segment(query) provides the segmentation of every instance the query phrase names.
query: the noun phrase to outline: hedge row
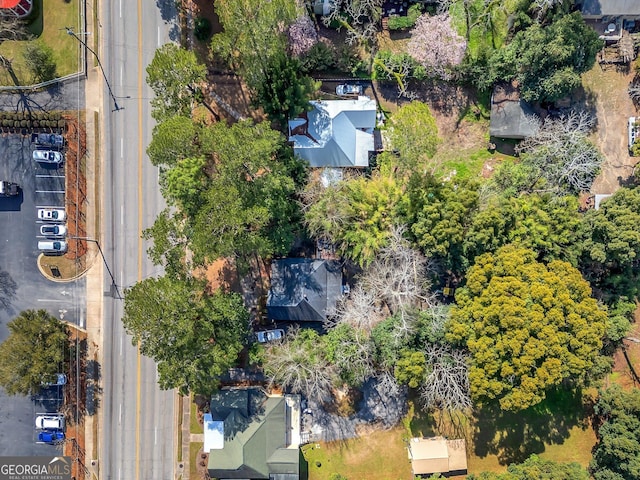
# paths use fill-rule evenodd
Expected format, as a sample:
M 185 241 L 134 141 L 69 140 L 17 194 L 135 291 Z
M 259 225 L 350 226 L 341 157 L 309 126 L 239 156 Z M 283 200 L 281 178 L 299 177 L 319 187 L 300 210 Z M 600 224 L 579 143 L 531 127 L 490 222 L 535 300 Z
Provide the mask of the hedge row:
M 401 30 L 408 29 L 414 27 L 416 22 L 418 18 L 421 14 L 421 9 L 420 4 L 413 4 L 408 10 L 406 16 L 393 15 L 389 17 L 387 25 L 390 30 Z
M 58 112 L 14 112 L 0 111 L 0 121 L 8 120 L 11 121 L 57 121 L 62 120 L 62 113 Z
M 29 129 L 36 128 L 65 128 L 65 119 L 55 120 L 16 120 L 2 119 L 0 122 L 0 126 L 7 128 L 25 128 Z

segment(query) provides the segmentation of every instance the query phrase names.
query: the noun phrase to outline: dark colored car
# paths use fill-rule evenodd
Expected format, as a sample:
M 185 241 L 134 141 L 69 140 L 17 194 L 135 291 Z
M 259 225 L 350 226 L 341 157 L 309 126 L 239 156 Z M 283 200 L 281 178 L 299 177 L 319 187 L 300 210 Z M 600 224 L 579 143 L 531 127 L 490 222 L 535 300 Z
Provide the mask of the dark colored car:
M 31 135 L 31 142 L 36 145 L 41 145 L 41 146 L 62 148 L 64 145 L 64 137 L 58 134 L 38 133 L 40 134 L 35 133 Z
M 63 441 L 65 437 L 64 432 L 60 431 L 47 430 L 43 430 L 38 433 L 38 442 L 41 443 L 52 444 L 56 444 Z

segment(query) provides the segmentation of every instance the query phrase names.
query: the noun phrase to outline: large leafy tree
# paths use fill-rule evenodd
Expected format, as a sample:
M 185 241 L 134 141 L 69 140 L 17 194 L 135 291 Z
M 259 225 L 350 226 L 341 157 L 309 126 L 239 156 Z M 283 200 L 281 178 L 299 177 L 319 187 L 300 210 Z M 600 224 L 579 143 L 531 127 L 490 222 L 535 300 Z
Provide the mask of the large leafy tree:
M 416 171 L 433 173 L 434 166 L 429 160 L 434 156 L 439 142 L 437 125 L 428 105 L 418 101 L 414 101 L 401 107 L 391 117 L 388 123 L 387 133 L 393 149 L 398 152 L 400 158 L 398 165 L 400 172 L 404 173 Z
M 206 66 L 199 63 L 193 51 L 186 50 L 172 43 L 168 43 L 156 50 L 154 57 L 146 69 L 147 75 L 147 83 L 152 89 L 155 95 L 151 102 L 152 108 L 152 116 L 160 122 L 174 115 L 190 116 L 195 96 L 199 90 L 199 85 L 206 77 Z
M 261 81 L 256 87 L 256 103 L 263 108 L 271 120 L 276 121 L 282 128 L 286 128 L 287 121 L 310 109 L 309 98 L 317 90 L 318 86 L 310 77 L 302 74 L 300 62 L 297 58 L 287 55 L 283 52 L 274 56 L 265 67 L 264 76 Z
M 624 391 L 617 385 L 601 392 L 594 410 L 602 421 L 598 434 L 599 440 L 595 447 L 590 469 L 595 480 L 630 480 L 640 478 L 640 389 L 634 388 L 629 391 Z
M 420 247 L 427 257 L 434 257 L 442 261 L 446 269 L 455 272 L 462 272 L 466 267 L 463 249 L 467 228 L 478 206 L 478 187 L 476 183 L 464 181 L 456 178 L 443 182 L 430 175 L 416 175 L 412 176 L 407 187 L 407 198 L 405 216 L 414 240 Z
M 517 33 L 509 44 L 498 50 L 490 59 L 490 69 L 492 78 L 508 81 L 517 80 L 520 86 L 522 98 L 528 101 L 554 101 L 567 95 L 581 84 L 580 75 L 590 69 L 594 64 L 596 55 L 602 44 L 596 31 L 585 24 L 580 12 L 561 16 L 557 21 L 544 26 L 536 22 L 528 28 Z
M 638 278 L 640 274 L 640 188 L 622 188 L 611 197 L 602 203 L 599 210 L 591 210 L 585 214 L 582 229 L 586 238 L 583 245 L 583 252 L 580 262 L 580 267 L 588 279 L 594 282 L 598 287 L 615 296 L 623 295 L 634 299 L 638 294 Z
M 7 324 L 10 333 L 8 337 L 0 346 L 0 384 L 9 395 L 27 395 L 37 393 L 41 387 L 41 382 L 59 372 L 64 371 L 64 361 L 69 349 L 69 339 L 66 325 L 44 310 L 26 310 Z
M 548 194 L 540 195 L 532 194 L 509 198 L 499 197 L 491 199 L 485 207 L 475 215 L 465 235 L 463 245 L 466 259 L 470 262 L 481 253 L 494 252 L 501 246 L 511 243 L 536 251 L 539 260 L 548 261 L 555 259 L 566 260 L 575 265 L 580 252 L 580 245 L 578 232 L 582 219 L 577 215 L 578 203 L 575 197 L 558 197 Z
M 544 399 L 546 390 L 559 385 L 565 380 L 579 382 L 585 378 L 598 356 L 607 323 L 607 315 L 591 296 L 591 289 L 578 270 L 565 262 L 554 260 L 546 265 L 537 261 L 533 251 L 508 245 L 491 254 L 481 255 L 467 273 L 467 284 L 456 293 L 457 306 L 453 309 L 447 339 L 465 344 L 471 353 L 470 383 L 472 396 L 478 400 L 499 399 L 501 409 L 515 411 L 538 404 Z
M 216 0 L 215 9 L 223 28 L 223 32 L 215 34 L 212 39 L 212 50 L 231 65 L 238 69 L 251 89 L 256 89 L 264 81 L 267 67 L 272 60 L 287 49 L 287 39 L 285 34 L 287 27 L 297 19 L 299 13 L 295 1 L 289 0 Z
M 178 388 L 183 394 L 188 393 L 209 394 L 217 388 L 219 377 L 234 365 L 246 339 L 249 317 L 240 295 L 217 292 L 207 294 L 204 283 L 193 280 L 179 280 L 168 277 L 148 278 L 126 291 L 123 321 L 126 330 L 132 337 L 133 344 L 139 344 L 141 353 L 154 359 L 158 366 L 159 384 L 162 389 Z
M 185 116 L 176 115 L 168 118 L 155 126 L 153 130 L 152 139 L 147 149 L 147 153 L 153 165 L 160 166 L 164 168 L 172 167 L 178 161 L 184 158 L 195 156 L 204 149 L 201 145 L 202 141 L 203 127 L 190 118 Z
M 370 179 L 361 177 L 341 182 L 337 185 L 328 187 L 317 200 L 306 210 L 305 217 L 310 233 L 318 237 L 324 237 L 335 243 L 342 253 L 362 265 L 368 264 L 374 259 L 377 252 L 387 244 L 392 232 L 392 228 L 396 222 L 398 205 L 402 200 L 401 188 L 392 178 L 384 176 L 375 176 Z

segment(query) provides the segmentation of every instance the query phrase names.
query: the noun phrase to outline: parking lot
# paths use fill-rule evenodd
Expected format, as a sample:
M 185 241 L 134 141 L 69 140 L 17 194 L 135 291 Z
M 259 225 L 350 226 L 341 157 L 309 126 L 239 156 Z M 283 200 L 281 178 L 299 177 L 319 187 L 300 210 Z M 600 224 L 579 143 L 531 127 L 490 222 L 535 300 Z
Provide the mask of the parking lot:
M 28 309 L 45 309 L 59 319 L 85 326 L 85 282 L 81 279 L 68 283 L 51 282 L 41 274 L 37 267 L 38 241 L 44 238 L 40 233 L 40 226 L 44 223 L 37 219 L 37 209 L 47 207 L 64 207 L 64 166 L 38 164 L 32 158 L 32 148 L 29 135 L 10 134 L 0 137 L 0 179 L 20 184 L 21 194 L 15 197 L 0 197 L 0 267 L 17 286 L 15 294 L 10 300 L 10 308 L 0 311 L 0 343 L 8 337 L 7 323 L 21 311 Z M 9 397 L 0 391 L 0 430 L 6 433 L 0 437 L 0 450 L 5 455 L 51 455 L 57 447 L 35 443 L 37 437 L 34 421 L 36 413 L 57 411 L 62 398 L 62 387 L 47 387 L 35 397 Z

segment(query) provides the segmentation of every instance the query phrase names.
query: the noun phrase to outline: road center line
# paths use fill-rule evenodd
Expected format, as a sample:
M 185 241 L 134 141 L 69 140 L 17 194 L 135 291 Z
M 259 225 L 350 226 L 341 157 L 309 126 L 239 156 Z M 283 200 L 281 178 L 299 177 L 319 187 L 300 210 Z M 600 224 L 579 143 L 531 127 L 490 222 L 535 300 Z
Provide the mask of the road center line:
M 119 406 L 119 424 L 121 424 L 122 418 L 122 403 L 120 403 Z
M 121 19 L 122 17 L 122 0 L 120 0 L 119 5 L 119 13 Z
M 125 224 L 124 223 L 124 205 L 121 205 L 121 210 L 120 214 L 121 220 L 121 225 Z
M 121 158 L 123 158 L 124 154 L 124 142 L 122 136 L 120 140 L 121 150 Z

